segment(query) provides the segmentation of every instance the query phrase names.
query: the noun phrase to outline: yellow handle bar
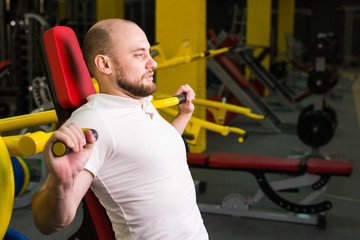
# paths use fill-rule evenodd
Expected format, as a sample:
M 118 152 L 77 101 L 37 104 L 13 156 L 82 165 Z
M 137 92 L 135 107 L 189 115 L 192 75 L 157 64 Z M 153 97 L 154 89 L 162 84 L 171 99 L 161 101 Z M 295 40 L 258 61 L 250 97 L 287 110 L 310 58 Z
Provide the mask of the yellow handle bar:
M 34 133 L 27 133 L 24 135 L 7 136 L 3 137 L 5 143 L 11 156 L 31 156 L 36 154 L 42 152 L 46 142 L 52 134 L 53 132 L 45 133 L 47 132 L 39 131 Z M 10 131 L 25 128 L 31 127 L 58 122 L 55 110 L 50 110 L 48 111 L 28 114 L 2 119 L 0 119 L 0 132 Z M 152 101 L 156 108 L 162 108 L 169 107 L 177 105 L 186 101 L 186 94 L 180 94 L 180 95 L 170 98 Z
M 154 100 L 152 103 L 156 109 L 164 108 L 178 105 L 179 104 L 186 102 L 186 95 L 187 94 L 183 93 L 179 95 L 174 97 L 166 98 L 158 100 Z
M 173 66 L 182 64 L 201 59 L 210 57 L 214 57 L 216 55 L 228 52 L 229 50 L 230 49 L 226 47 L 224 48 L 213 50 L 208 50 L 203 52 L 192 54 L 186 54 L 182 56 L 173 58 L 165 61 L 163 63 L 159 63 L 157 67 L 153 70 L 158 70 Z
M 225 115 L 227 110 L 228 111 L 236 113 L 241 114 L 247 117 L 258 120 L 263 120 L 267 117 L 266 116 L 258 114 L 252 113 L 250 108 L 243 107 L 231 104 L 210 100 L 202 99 L 197 99 L 197 98 L 193 100 L 193 104 L 206 107 L 213 115 Z M 221 124 L 225 121 L 224 116 L 217 116 L 219 117 L 215 117 L 216 121 Z M 156 97 L 160 98 L 164 98 L 169 96 L 168 95 L 159 93 L 158 94 L 157 92 Z M 155 100 L 158 101 L 162 101 L 160 100 Z
M 58 119 L 55 110 L 49 110 L 47 111 L 39 112 L 11 117 L 2 119 L 0 119 L 0 133 L 19 129 L 26 128 L 43 125 L 45 124 L 49 124 L 58 122 Z
M 238 106 L 231 104 L 214 101 L 210 100 L 200 99 L 194 99 L 193 102 L 195 105 L 199 105 L 204 106 L 208 108 L 212 108 L 223 109 L 232 112 L 244 115 L 250 118 L 261 120 L 265 119 L 265 116 L 263 115 L 256 114 L 252 113 L 250 108 L 246 108 L 244 107 Z
M 186 129 L 186 132 L 191 135 L 195 138 L 187 141 L 190 142 L 195 143 L 198 135 L 199 135 L 199 131 L 201 127 L 202 128 L 222 134 L 223 136 L 227 136 L 230 132 L 236 133 L 241 135 L 238 139 L 238 140 L 241 144 L 246 139 L 247 135 L 246 131 L 242 129 L 234 127 L 225 126 L 206 121 L 198 118 L 192 117 L 191 118 L 188 125 Z M 168 108 L 163 108 L 165 109 L 161 109 L 161 111 L 165 112 L 165 113 L 175 117 L 178 113 L 176 110 Z
M 50 137 L 53 133 L 54 132 L 50 132 L 36 131 L 38 132 L 31 133 L 27 133 L 24 135 L 7 136 L 3 137 L 3 139 L 6 145 L 9 152 L 10 156 L 31 156 L 36 154 L 42 152 L 45 145 L 45 144 Z

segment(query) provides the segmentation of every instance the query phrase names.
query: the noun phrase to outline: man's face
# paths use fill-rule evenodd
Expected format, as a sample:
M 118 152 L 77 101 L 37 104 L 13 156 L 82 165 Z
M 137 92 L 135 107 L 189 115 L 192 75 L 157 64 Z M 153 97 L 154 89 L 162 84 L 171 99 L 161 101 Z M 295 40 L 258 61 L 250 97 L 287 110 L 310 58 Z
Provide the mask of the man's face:
M 113 58 L 115 76 L 118 87 L 119 87 L 132 97 L 145 97 L 153 94 L 156 90 L 156 85 L 153 81 L 153 70 L 157 65 L 150 55 L 150 44 L 149 44 L 145 34 L 140 28 L 135 25 L 129 25 L 122 34 L 121 41 L 115 43 L 117 53 Z
M 118 64 L 113 67 L 115 67 L 116 81 L 119 87 L 124 90 L 128 93 L 135 97 L 145 97 L 150 95 L 156 92 L 156 85 L 151 79 L 151 84 L 147 78 L 152 78 L 153 72 L 148 72 L 143 75 L 144 76 L 139 76 L 138 79 L 134 79 L 132 80 L 128 78 L 123 68 Z

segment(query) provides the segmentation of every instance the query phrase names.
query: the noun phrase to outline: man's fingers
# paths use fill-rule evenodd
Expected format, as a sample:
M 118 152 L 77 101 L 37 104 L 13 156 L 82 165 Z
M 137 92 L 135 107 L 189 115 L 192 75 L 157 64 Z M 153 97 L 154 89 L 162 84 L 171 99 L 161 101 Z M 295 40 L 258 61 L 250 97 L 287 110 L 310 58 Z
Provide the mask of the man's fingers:
M 63 142 L 66 146 L 76 152 L 82 149 L 85 144 L 86 146 L 86 141 L 85 136 L 82 130 L 74 123 L 71 124 L 67 126 L 63 126 L 54 133 L 54 137 L 53 142 L 59 141 Z
M 86 138 L 86 142 L 91 144 L 95 143 L 98 138 L 98 133 L 95 131 L 97 130 L 91 129 L 88 130 L 84 132 Z
M 187 95 L 187 100 L 189 101 L 193 101 L 191 100 L 195 99 L 195 93 L 191 87 L 187 84 L 183 85 L 181 85 L 178 90 L 174 92 L 174 96 L 178 95 L 182 93 L 186 93 Z

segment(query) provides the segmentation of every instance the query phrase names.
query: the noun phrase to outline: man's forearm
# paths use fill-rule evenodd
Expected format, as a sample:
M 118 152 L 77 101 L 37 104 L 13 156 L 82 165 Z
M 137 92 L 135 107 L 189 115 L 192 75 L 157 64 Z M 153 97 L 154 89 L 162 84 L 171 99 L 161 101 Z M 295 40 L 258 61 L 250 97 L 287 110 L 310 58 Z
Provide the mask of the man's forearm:
M 62 229 L 70 224 L 73 220 L 76 214 L 77 204 L 72 196 L 71 192 L 73 191 L 72 186 L 57 185 L 53 179 L 50 174 L 45 184 L 38 190 L 34 196 L 32 203 L 32 209 L 34 221 L 37 228 L 44 234 L 50 234 L 57 231 Z
M 184 114 L 179 114 L 179 115 L 175 117 L 171 123 L 172 126 L 178 131 L 180 135 L 182 135 L 185 129 L 185 128 L 189 121 L 192 115 L 192 113 L 182 113 Z

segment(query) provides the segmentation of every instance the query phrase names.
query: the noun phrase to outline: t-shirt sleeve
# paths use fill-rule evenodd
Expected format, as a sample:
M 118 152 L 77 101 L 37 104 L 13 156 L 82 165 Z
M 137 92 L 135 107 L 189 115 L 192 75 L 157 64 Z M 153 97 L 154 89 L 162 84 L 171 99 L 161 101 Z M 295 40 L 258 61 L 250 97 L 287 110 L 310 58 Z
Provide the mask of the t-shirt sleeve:
M 91 156 L 86 164 L 84 168 L 91 172 L 95 178 L 102 167 L 110 148 L 106 147 L 111 145 L 111 141 L 112 137 L 109 130 L 107 126 L 102 119 L 102 117 L 95 111 L 91 109 L 83 108 L 85 109 L 79 109 L 73 113 L 71 117 L 68 119 L 64 125 L 68 125 L 74 122 L 82 128 L 88 128 L 95 129 L 98 133 L 98 138 L 96 142 Z

